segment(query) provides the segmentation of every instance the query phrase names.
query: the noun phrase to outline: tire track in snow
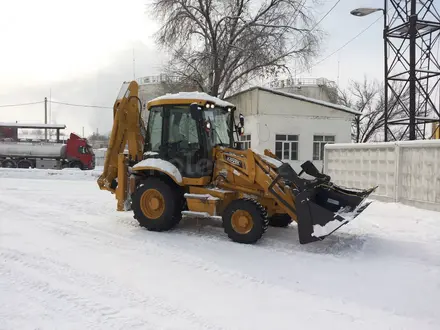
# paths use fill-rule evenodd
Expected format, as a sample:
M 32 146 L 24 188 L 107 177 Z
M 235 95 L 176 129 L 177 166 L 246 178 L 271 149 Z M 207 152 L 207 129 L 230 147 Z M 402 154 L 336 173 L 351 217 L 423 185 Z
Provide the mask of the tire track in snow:
M 76 311 L 97 317 L 96 322 L 110 326 L 116 321 L 122 321 L 124 327 L 144 329 L 147 324 L 152 329 L 159 329 L 158 322 L 152 323 L 147 319 L 152 316 L 160 318 L 160 324 L 166 323 L 166 319 L 179 317 L 179 329 L 187 328 L 192 329 L 197 328 L 222 330 L 223 328 L 212 324 L 180 306 L 176 307 L 159 297 L 150 295 L 146 296 L 133 291 L 126 287 L 121 287 L 121 285 L 110 278 L 89 273 L 86 274 L 73 268 L 68 263 L 62 263 L 46 257 L 24 253 L 17 250 L 1 248 L 0 257 L 10 268 L 3 272 L 4 266 L 0 266 L 0 274 L 14 275 L 12 282 L 20 279 L 19 283 L 34 291 L 48 295 L 53 298 L 72 305 Z M 117 299 L 117 304 L 127 309 L 142 309 L 141 318 L 133 322 L 128 316 L 124 316 L 120 308 L 97 302 L 91 301 L 74 293 L 79 287 L 92 293 L 96 294 L 103 300 Z M 56 281 L 55 286 L 66 286 L 65 289 L 54 288 L 54 284 L 50 282 L 51 278 Z M 37 273 L 31 279 L 25 276 L 30 274 L 29 269 Z M 50 277 L 43 280 L 37 277 L 45 277 L 50 269 Z M 102 283 L 107 285 L 103 291 Z
M 426 249 L 421 242 L 399 242 L 372 235 L 363 235 L 357 236 L 343 232 L 337 233 L 322 242 L 317 242 L 312 245 L 300 245 L 295 231 L 290 228 L 281 229 L 272 227 L 266 234 L 261 242 L 253 247 L 257 249 L 265 249 L 286 255 L 306 253 L 320 258 L 323 254 L 327 257 L 342 258 L 352 257 L 357 258 L 363 258 L 372 257 L 380 251 L 381 257 L 385 256 L 382 252 L 387 251 L 390 257 L 411 259 L 418 263 L 425 263 L 439 265 L 439 254 L 434 254 Z M 84 228 L 94 223 L 101 224 L 103 217 L 109 217 L 109 225 L 115 227 L 114 220 L 132 228 L 143 230 L 146 235 L 152 234 L 137 225 L 136 221 L 126 214 L 120 214 L 113 210 L 109 211 L 107 203 L 95 202 L 88 204 L 85 210 L 84 204 L 79 202 L 73 206 L 79 212 L 84 213 L 83 218 L 91 221 L 77 220 Z M 224 234 L 220 226 L 203 225 L 197 230 L 185 224 L 182 220 L 183 227 L 177 227 L 172 234 L 181 234 L 187 236 L 198 236 L 205 240 L 233 243 Z M 73 235 L 61 227 L 71 221 L 70 217 L 77 218 L 79 216 L 57 211 L 48 213 L 62 220 L 52 227 L 54 231 L 58 231 L 62 235 Z M 28 215 L 32 215 L 35 209 L 42 209 L 45 214 L 53 205 L 53 199 L 45 197 L 36 202 L 31 202 L 27 204 L 33 211 L 29 210 Z M 22 201 L 14 198 L 14 204 L 18 207 L 22 206 Z M 402 249 L 406 244 L 412 244 L 412 249 Z M 384 246 L 388 248 L 377 248 Z M 4 203 L 0 201 L 0 206 Z M 178 245 L 173 245 L 178 249 Z
M 77 222 L 73 221 L 59 222 L 55 222 L 46 220 L 38 223 L 38 226 L 44 225 L 60 233 L 73 233 L 69 238 L 73 240 L 81 240 L 81 244 L 88 243 L 93 247 L 100 246 L 106 247 L 110 246 L 120 251 L 124 250 L 129 254 L 140 254 L 152 256 L 159 256 L 168 259 L 172 262 L 211 273 L 215 273 L 224 277 L 233 278 L 233 281 L 227 281 L 228 284 L 235 284 L 238 278 L 248 283 L 261 284 L 268 284 L 263 280 L 241 273 L 234 271 L 226 271 L 218 266 L 214 263 L 194 256 L 181 250 L 181 246 L 175 243 L 172 238 L 165 236 L 168 233 L 159 233 L 149 232 L 143 228 L 136 225 L 129 226 L 136 229 L 142 235 L 127 237 L 127 232 L 119 231 L 109 231 L 110 227 L 117 227 L 110 224 L 109 228 L 104 229 L 90 226 L 93 221 L 94 216 L 85 216 L 91 219 L 90 222 Z M 18 212 L 24 215 L 31 216 L 37 215 L 34 209 L 21 208 L 13 211 L 15 215 Z M 37 204 L 39 209 L 45 210 L 46 206 L 35 203 L 31 204 Z M 242 248 L 248 248 L 252 249 L 257 248 L 252 246 L 239 246 Z M 163 242 L 156 240 L 156 237 L 164 238 Z M 224 239 L 227 244 L 232 244 L 234 243 Z M 202 235 L 198 235 L 202 240 L 206 240 Z M 148 240 L 152 236 L 157 236 L 152 240 Z M 183 231 L 178 234 L 186 235 Z M 59 216 L 64 213 L 58 211 Z M 133 219 L 132 224 L 137 223 Z M 242 287 L 237 284 L 237 288 Z
M 87 318 L 90 325 L 97 324 L 103 325 L 107 328 L 114 328 L 111 318 L 112 315 L 116 315 L 120 312 L 108 306 L 92 302 L 85 298 L 75 294 L 74 289 L 62 289 L 54 288 L 54 284 L 46 280 L 41 280 L 34 276 L 30 277 L 29 267 L 24 266 L 24 270 L 16 269 L 7 269 L 3 266 L 0 267 L 1 278 L 11 285 L 18 286 L 25 289 L 27 300 L 30 296 L 32 299 L 37 300 L 39 304 L 44 305 L 44 310 L 52 312 L 52 315 L 61 313 L 71 319 L 80 316 Z M 141 329 L 146 325 L 151 326 L 152 330 L 154 327 L 147 321 L 144 323 L 135 322 L 128 318 L 120 317 L 121 322 L 131 328 L 137 328 Z M 15 312 L 6 310 L 6 314 L 4 319 L 8 319 Z M 3 308 L 1 313 L 5 313 L 5 308 Z
M 172 241 L 177 238 L 182 239 L 181 234 L 187 234 L 182 231 L 168 235 L 163 233 L 156 235 L 157 234 L 147 232 L 140 228 L 139 231 L 127 230 L 135 228 L 134 221 L 130 222 L 125 216 L 115 216 L 110 212 L 107 211 L 99 216 L 94 216 L 87 217 L 86 221 L 73 223 L 83 215 L 78 214 L 70 215 L 68 219 L 63 219 L 62 209 L 59 213 L 53 213 L 60 219 L 67 222 L 55 222 L 52 220 L 43 220 L 43 225 L 54 228 L 62 228 L 66 233 L 74 234 L 71 240 L 81 244 L 85 242 L 92 248 L 97 246 L 104 251 L 106 247 L 113 247 L 117 250 L 124 250 L 124 255 L 143 254 L 158 256 L 165 258 L 173 264 L 192 267 L 192 263 L 202 262 L 202 269 L 205 267 L 208 272 L 218 268 L 221 281 L 217 284 L 227 284 L 236 288 L 241 289 L 242 285 L 247 287 L 246 282 L 250 277 L 246 275 L 241 278 L 237 278 L 235 273 L 216 267 L 216 264 L 210 264 L 200 258 L 192 258 L 192 254 L 182 253 L 182 241 L 172 244 Z M 94 209 L 97 203 L 89 205 L 84 205 L 80 212 L 85 214 L 89 212 L 89 208 Z M 37 206 L 38 213 L 44 214 L 44 208 L 53 206 L 54 202 L 51 204 L 42 205 L 41 211 Z M 102 217 L 108 216 L 108 227 L 103 227 Z M 123 222 L 128 225 L 122 228 L 114 224 L 115 218 L 117 222 Z M 258 280 L 254 282 L 258 291 L 258 284 L 268 284 L 263 281 Z M 25 221 L 32 219 L 32 210 L 28 210 L 27 216 L 31 217 Z M 246 252 L 252 251 L 247 247 L 240 247 Z M 221 237 L 212 237 L 217 241 L 221 241 Z M 333 313 L 341 314 L 339 311 L 332 310 Z M 220 278 L 216 278 L 215 286 Z M 41 224 L 31 224 L 37 227 Z M 228 280 L 233 280 L 233 283 L 228 283 Z M 254 248 L 261 250 L 261 246 Z M 160 236 L 160 241 L 156 238 Z M 200 245 L 202 248 L 202 239 Z M 234 286 L 235 282 L 239 284 Z M 95 224 L 93 220 L 97 220 Z M 292 294 L 296 293 L 292 290 Z M 324 305 L 320 303 L 316 305 Z M 348 316 L 351 314 L 343 314 Z

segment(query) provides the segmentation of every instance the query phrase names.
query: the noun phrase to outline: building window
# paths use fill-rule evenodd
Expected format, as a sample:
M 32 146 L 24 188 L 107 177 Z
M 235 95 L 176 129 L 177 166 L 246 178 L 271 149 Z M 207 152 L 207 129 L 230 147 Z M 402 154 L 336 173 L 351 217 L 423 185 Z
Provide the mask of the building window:
M 242 150 L 250 149 L 251 147 L 251 134 L 247 134 L 240 136 L 240 143 L 239 141 Z
M 330 143 L 334 143 L 335 141 L 335 136 L 319 135 L 314 135 L 313 140 L 313 160 L 323 160 L 324 156 L 324 148 L 325 144 Z
M 279 159 L 284 160 L 298 160 L 298 135 L 281 135 L 277 134 L 275 140 L 275 154 Z

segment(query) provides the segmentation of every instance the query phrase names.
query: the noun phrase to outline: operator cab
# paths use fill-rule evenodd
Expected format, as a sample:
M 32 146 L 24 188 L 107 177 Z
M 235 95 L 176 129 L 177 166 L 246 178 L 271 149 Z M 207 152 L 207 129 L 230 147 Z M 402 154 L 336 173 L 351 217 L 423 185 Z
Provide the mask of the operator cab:
M 157 99 L 149 102 L 149 112 L 146 141 L 144 151 L 149 151 L 158 154 L 157 157 L 170 162 L 176 166 L 184 177 L 197 178 L 211 175 L 213 170 L 212 161 L 212 151 L 215 146 L 234 147 L 234 115 L 235 107 L 225 102 L 219 104 L 205 100 L 212 97 L 204 93 L 196 93 L 200 98 L 190 97 L 181 100 L 170 95 L 167 99 Z M 206 95 L 205 99 L 199 96 Z

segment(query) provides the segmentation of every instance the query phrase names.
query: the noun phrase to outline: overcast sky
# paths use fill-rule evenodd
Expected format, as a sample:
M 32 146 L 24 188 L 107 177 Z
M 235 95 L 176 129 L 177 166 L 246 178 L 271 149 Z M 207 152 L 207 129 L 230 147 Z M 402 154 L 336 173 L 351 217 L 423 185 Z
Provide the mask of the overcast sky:
M 164 64 L 163 55 L 159 53 L 151 37 L 158 25 L 145 13 L 146 5 L 150 0 L 79 0 L 73 1 L 39 0 L 0 0 L 0 105 L 43 101 L 47 97 L 55 101 L 79 104 L 89 104 L 112 107 L 116 96 L 123 81 L 133 79 L 133 74 L 137 77 L 160 73 L 160 65 Z M 339 82 L 340 88 L 345 88 L 351 79 L 362 80 L 364 76 L 382 81 L 383 55 L 382 20 L 377 23 L 339 52 L 307 71 L 298 67 L 298 77 L 311 78 L 323 77 Z M 319 61 L 337 49 L 381 16 L 380 12 L 361 18 L 350 16 L 350 10 L 362 6 L 381 7 L 384 0 L 342 0 L 320 25 L 328 35 L 321 46 L 323 54 L 314 61 Z M 86 136 L 97 130 L 104 133 L 110 132 L 112 121 L 112 109 L 83 108 L 52 104 L 50 115 L 51 123 L 67 124 L 67 132 L 73 131 L 81 134 L 83 126 Z M 0 107 L 0 122 L 13 121 L 39 123 L 44 122 L 44 104 L 20 107 Z M 324 5 L 316 8 L 318 20 L 338 0 L 321 0 Z M 135 69 L 133 73 L 133 49 L 135 57 Z

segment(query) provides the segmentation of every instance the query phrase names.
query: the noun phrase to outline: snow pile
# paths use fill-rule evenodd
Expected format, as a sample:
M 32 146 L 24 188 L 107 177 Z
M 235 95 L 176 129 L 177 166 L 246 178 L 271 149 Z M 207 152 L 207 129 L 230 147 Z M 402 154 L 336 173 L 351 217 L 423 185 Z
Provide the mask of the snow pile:
M 144 156 L 152 156 L 159 155 L 157 152 L 149 151 L 145 152 L 144 151 Z
M 218 200 L 220 199 L 209 194 L 199 194 L 185 193 L 184 196 L 186 198 L 198 199 L 209 200 Z
M 135 171 L 136 170 L 140 168 L 148 168 L 157 169 L 168 174 L 172 177 L 175 178 L 176 182 L 181 183 L 183 179 L 181 174 L 177 167 L 169 162 L 161 159 L 150 158 L 141 161 L 132 167 Z
M 265 161 L 270 164 L 278 168 L 279 167 L 283 164 L 282 162 L 276 159 L 265 155 L 260 153 L 257 151 L 253 149 L 251 150 Z
M 313 225 L 313 231 L 312 236 L 317 237 L 323 237 L 330 234 L 342 226 L 346 224 L 356 218 L 360 212 L 366 208 L 373 201 L 365 200 L 359 204 L 352 212 L 348 211 L 342 208 L 334 214 L 334 220 L 328 222 L 323 226 L 316 224 Z
M 274 158 L 264 155 L 260 155 L 262 159 L 274 166 L 278 168 L 279 167 L 283 164 L 282 162 Z
M 171 94 L 167 94 L 156 98 L 152 100 L 150 100 L 150 102 L 154 102 L 164 100 L 176 99 L 183 100 L 199 100 L 208 102 L 213 103 L 220 107 L 233 107 L 234 105 L 228 102 L 203 92 L 199 92 L 195 91 L 196 92 L 182 92 Z
M 0 178 L 34 179 L 47 179 L 72 180 L 95 180 L 101 175 L 103 171 L 101 167 L 97 167 L 93 170 L 86 170 L 84 171 L 76 168 L 68 169 L 57 170 L 53 169 L 20 169 L 0 168 Z

